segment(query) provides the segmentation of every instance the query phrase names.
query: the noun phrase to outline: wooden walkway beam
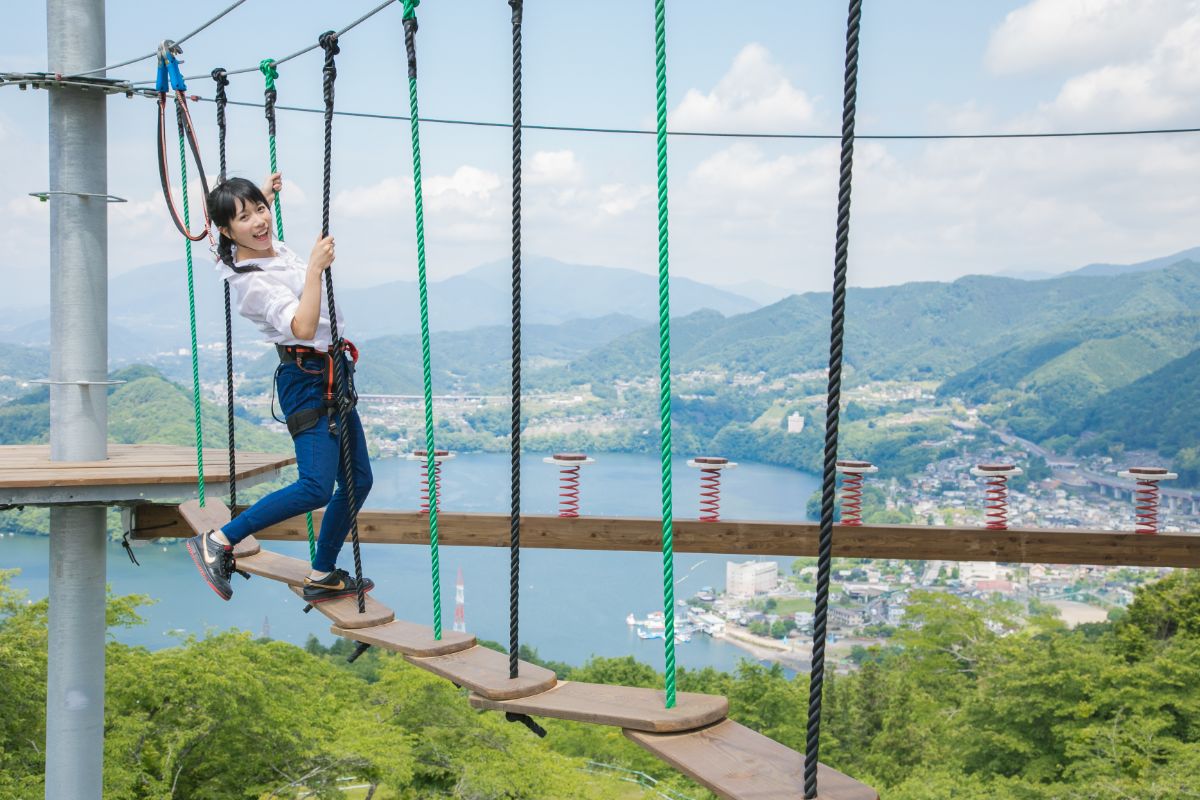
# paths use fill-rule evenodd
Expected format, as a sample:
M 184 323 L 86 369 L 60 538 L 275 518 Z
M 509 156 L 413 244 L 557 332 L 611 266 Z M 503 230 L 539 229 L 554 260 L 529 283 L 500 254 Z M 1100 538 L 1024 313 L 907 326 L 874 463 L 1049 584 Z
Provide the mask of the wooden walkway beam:
M 859 527 L 836 526 L 834 541 L 835 557 L 1163 567 L 1200 567 L 1200 535 L 1192 533 L 1137 534 L 1130 532 L 1058 529 L 1015 529 L 996 531 L 987 529 L 893 525 L 866 525 Z M 742 521 L 699 522 L 693 519 L 675 519 L 675 551 L 739 555 L 816 556 L 818 524 Z M 526 515 L 522 517 L 521 545 L 528 548 L 661 552 L 661 522 L 657 518 L 597 517 L 560 518 L 556 516 Z M 509 515 L 441 512 L 439 516 L 439 542 L 450 546 L 508 547 Z M 429 545 L 428 516 L 415 511 L 364 510 L 358 516 L 360 541 L 370 543 Z M 144 504 L 133 508 L 132 529 L 134 538 L 185 537 L 193 534 L 174 505 Z M 258 539 L 307 541 L 303 516 L 255 534 Z M 319 529 L 321 512 L 314 512 L 314 522 Z

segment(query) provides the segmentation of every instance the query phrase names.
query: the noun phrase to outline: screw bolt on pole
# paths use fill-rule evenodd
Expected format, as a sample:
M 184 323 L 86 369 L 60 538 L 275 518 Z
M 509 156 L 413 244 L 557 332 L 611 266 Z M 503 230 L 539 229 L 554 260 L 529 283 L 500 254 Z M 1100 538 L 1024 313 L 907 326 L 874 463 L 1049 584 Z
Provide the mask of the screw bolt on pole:
M 1137 482 L 1137 487 L 1133 492 L 1136 511 L 1136 533 L 1152 535 L 1158 533 L 1160 490 L 1158 486 L 1159 481 L 1175 480 L 1178 476 L 1164 468 L 1152 467 L 1134 467 L 1118 473 L 1119 477 Z
M 580 470 L 583 465 L 595 463 L 595 459 L 581 453 L 560 453 L 543 459 L 544 463 L 552 464 L 560 467 L 559 497 L 559 517 L 566 518 L 575 518 L 579 516 L 580 494 L 579 484 L 580 478 Z
M 878 468 L 869 462 L 849 460 L 837 460 L 835 467 L 837 472 L 843 475 L 841 518 L 841 524 L 845 526 L 862 526 L 862 487 L 864 479 L 863 475 L 877 472 Z
M 971 474 L 977 477 L 983 477 L 987 479 L 985 506 L 987 519 L 986 528 L 990 530 L 1008 530 L 1008 490 L 1007 483 L 1009 479 L 1023 473 L 1022 469 L 1010 464 L 981 464 L 971 469 Z
M 696 468 L 701 471 L 700 484 L 700 509 L 699 520 L 703 522 L 717 522 L 720 518 L 720 470 L 736 468 L 738 464 L 722 457 L 697 457 L 688 461 L 687 465 L 692 468 Z

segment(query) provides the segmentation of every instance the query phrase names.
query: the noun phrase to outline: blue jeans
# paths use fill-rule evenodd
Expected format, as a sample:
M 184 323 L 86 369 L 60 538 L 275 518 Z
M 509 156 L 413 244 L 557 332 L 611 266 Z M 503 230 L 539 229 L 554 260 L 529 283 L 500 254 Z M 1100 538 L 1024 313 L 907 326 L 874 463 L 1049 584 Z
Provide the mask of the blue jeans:
M 224 526 L 223 533 L 233 544 L 258 531 L 318 508 L 326 507 L 317 543 L 313 569 L 324 573 L 334 569 L 337 556 L 349 533 L 350 509 L 340 457 L 338 437 L 331 434 L 325 417 L 320 417 L 316 425 L 294 437 L 299 476 L 296 482 L 264 497 Z M 285 417 L 307 408 L 321 408 L 324 404 L 324 377 L 306 373 L 292 363 L 282 365 L 277 374 L 276 383 L 281 407 Z M 351 458 L 356 506 L 360 509 L 372 486 L 372 474 L 364 433 L 357 411 L 353 409 L 347 414 L 352 452 Z M 305 369 L 317 370 L 322 366 L 324 358 L 305 359 Z

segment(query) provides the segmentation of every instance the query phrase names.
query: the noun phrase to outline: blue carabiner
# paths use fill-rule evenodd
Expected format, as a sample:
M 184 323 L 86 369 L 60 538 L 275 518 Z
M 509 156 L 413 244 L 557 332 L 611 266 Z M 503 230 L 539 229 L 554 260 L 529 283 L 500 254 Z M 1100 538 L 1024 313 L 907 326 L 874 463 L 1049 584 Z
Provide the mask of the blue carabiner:
M 160 45 L 158 55 L 158 67 L 156 79 L 156 92 L 165 93 L 170 90 L 181 92 L 186 92 L 187 88 L 176 57 L 176 53 L 180 52 L 179 46 L 168 40 Z

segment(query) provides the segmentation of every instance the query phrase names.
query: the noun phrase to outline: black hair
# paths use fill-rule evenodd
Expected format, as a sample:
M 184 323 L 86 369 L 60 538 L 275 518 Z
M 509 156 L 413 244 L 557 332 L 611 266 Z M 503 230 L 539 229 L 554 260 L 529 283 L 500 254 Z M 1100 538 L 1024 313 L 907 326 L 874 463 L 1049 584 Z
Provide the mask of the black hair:
M 244 178 L 234 177 L 223 181 L 210 191 L 207 200 L 209 217 L 214 227 L 229 227 L 238 211 L 239 200 L 246 206 L 269 205 L 260 188 L 251 181 Z M 236 272 L 262 271 L 258 266 L 240 267 L 235 265 L 233 257 L 233 240 L 218 231 L 217 253 L 221 261 Z

